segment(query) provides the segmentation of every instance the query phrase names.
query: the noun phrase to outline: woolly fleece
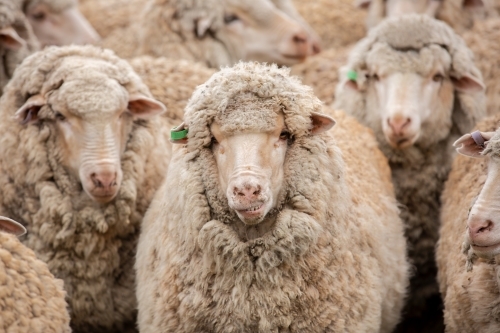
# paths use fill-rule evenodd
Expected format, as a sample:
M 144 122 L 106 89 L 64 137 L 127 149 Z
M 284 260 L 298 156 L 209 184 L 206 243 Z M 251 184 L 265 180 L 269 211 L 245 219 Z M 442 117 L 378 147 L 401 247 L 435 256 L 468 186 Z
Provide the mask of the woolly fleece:
M 63 288 L 63 281 L 55 278 L 49 271 L 47 265 L 36 257 L 34 252 L 25 246 L 13 235 L 0 231 L 0 331 L 5 332 L 28 333 L 67 333 L 71 332 L 69 325 L 69 316 Z
M 56 116 L 49 106 L 43 106 L 39 113 L 46 121 L 22 127 L 13 116 L 29 97 L 38 93 L 56 94 L 61 82 L 79 81 L 78 85 L 85 94 L 79 99 L 78 89 L 71 95 L 72 103 L 81 103 L 81 107 L 70 112 L 85 112 L 88 106 L 106 101 L 88 99 L 92 86 L 89 82 L 102 79 L 104 75 L 120 83 L 128 94 L 140 93 L 146 96 L 152 95 L 127 62 L 116 57 L 111 51 L 89 46 L 70 46 L 60 48 L 50 47 L 29 57 L 19 66 L 0 101 L 0 112 L 4 120 L 0 124 L 2 135 L 0 139 L 0 212 L 23 223 L 28 228 L 28 237 L 22 241 L 36 252 L 38 257 L 46 262 L 54 275 L 64 280 L 71 312 L 71 325 L 75 332 L 121 332 L 134 327 L 136 312 L 133 265 L 140 223 L 153 195 L 163 178 L 170 149 L 164 141 L 162 122 L 153 120 L 137 120 L 130 124 L 126 149 L 121 158 L 123 181 L 117 197 L 108 204 L 97 205 L 83 191 L 79 180 L 67 172 L 60 163 L 61 153 L 58 143 L 58 132 L 52 120 Z M 74 66 L 80 66 L 86 70 L 79 70 Z
M 453 152 L 452 144 L 458 136 L 470 130 L 476 121 L 485 115 L 484 93 L 461 93 L 455 90 L 455 101 L 451 118 L 424 124 L 421 134 L 413 146 L 403 150 L 393 149 L 387 142 L 382 131 L 380 117 L 368 113 L 366 79 L 364 75 L 370 68 L 372 62 L 385 63 L 393 70 L 421 72 L 432 63 L 434 54 L 448 52 L 451 63 L 447 73 L 460 78 L 465 72 L 481 81 L 481 74 L 474 64 L 473 54 L 467 47 L 462 39 L 453 32 L 446 24 L 423 15 L 408 15 L 398 18 L 388 19 L 370 31 L 369 35 L 357 44 L 350 54 L 348 63 L 338 72 L 342 80 L 337 87 L 335 106 L 343 109 L 374 130 L 381 149 L 388 158 L 392 171 L 392 178 L 395 185 L 397 198 L 405 207 L 402 211 L 401 215 L 406 225 L 406 235 L 409 245 L 409 256 L 416 269 L 411 282 L 411 291 L 407 312 L 409 317 L 419 317 L 426 306 L 425 301 L 437 298 L 438 289 L 435 277 L 437 273 L 434 258 L 434 249 L 438 236 L 440 203 L 439 197 L 451 165 Z M 358 74 L 358 91 L 344 86 L 347 79 L 346 71 L 350 69 L 356 70 Z M 408 49 L 420 51 L 406 53 Z
M 469 210 L 475 200 L 479 194 L 486 180 L 488 165 L 487 159 L 476 159 L 457 154 L 442 195 L 442 204 L 440 238 L 437 245 L 436 254 L 436 260 L 439 271 L 438 277 L 441 294 L 445 304 L 444 317 L 447 333 L 492 333 L 500 331 L 499 315 L 500 311 L 500 290 L 499 285 L 500 269 L 497 257 L 490 262 L 482 258 L 475 259 L 472 271 L 466 272 L 466 256 L 463 252 L 463 246 Z M 488 144 L 489 152 L 485 151 L 488 156 L 500 154 L 499 136 L 500 114 L 484 119 L 475 128 L 486 132 L 497 131 L 491 142 L 496 141 L 495 148 Z
M 0 96 L 2 95 L 3 89 L 12 76 L 15 69 L 22 61 L 26 57 L 40 48 L 38 41 L 31 28 L 31 27 L 26 18 L 20 10 L 18 10 L 12 0 L 0 0 L 0 29 L 10 26 L 14 28 L 20 37 L 26 41 L 26 45 L 17 50 L 11 50 L 0 47 L 0 56 L 3 60 L 0 69 Z
M 380 153 L 361 155 L 354 149 L 361 148 L 362 152 L 376 150 L 374 137 L 363 127 L 361 138 L 369 142 L 343 139 L 352 150 L 347 150 L 355 169 L 367 166 L 365 173 L 375 177 L 367 181 L 351 173 L 341 157 L 342 153 L 328 134 L 310 136 L 311 112 L 321 112 L 321 103 L 313 94 L 311 89 L 289 75 L 289 70 L 255 63 L 240 63 L 231 68 L 224 68 L 196 90 L 186 108 L 185 121 L 189 127 L 188 144 L 174 150 L 166 181 L 157 194 L 146 216 L 139 242 L 136 265 L 139 312 L 139 329 L 143 332 L 302 332 L 390 332 L 398 321 L 408 280 L 408 270 L 402 226 L 389 180 L 389 168 Z M 295 139 L 287 151 L 284 186 L 277 209 L 271 212 L 277 218 L 272 230 L 257 239 L 241 241 L 235 231 L 236 223 L 242 223 L 228 207 L 227 199 L 219 188 L 215 162 L 210 148 L 211 136 L 209 127 L 215 118 L 239 119 L 241 126 L 233 126 L 235 131 L 245 128 L 253 128 L 253 122 L 269 110 L 249 109 L 245 114 L 237 108 L 228 108 L 236 99 L 252 94 L 256 104 L 275 104 L 272 110 L 283 111 L 286 126 Z M 356 122 L 344 116 L 346 123 Z

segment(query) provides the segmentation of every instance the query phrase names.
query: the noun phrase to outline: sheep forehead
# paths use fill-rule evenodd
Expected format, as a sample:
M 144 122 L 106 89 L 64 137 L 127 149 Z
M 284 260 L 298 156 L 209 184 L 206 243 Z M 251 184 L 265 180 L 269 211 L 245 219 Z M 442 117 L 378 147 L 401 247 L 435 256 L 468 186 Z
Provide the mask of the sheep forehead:
M 366 63 L 369 70 L 373 71 L 377 71 L 379 75 L 388 75 L 397 72 L 413 72 L 425 77 L 426 76 L 434 74 L 435 71 L 441 71 L 446 74 L 450 69 L 452 61 L 451 57 L 447 50 L 437 45 L 430 45 L 417 50 L 410 49 L 404 50 L 397 50 L 384 43 L 377 43 L 370 51 L 367 55 Z
M 103 116 L 115 114 L 117 112 L 125 110 L 128 100 L 128 91 L 116 81 L 104 75 L 97 73 L 93 76 L 67 78 L 61 86 L 50 94 L 49 101 L 57 111 L 63 109 L 81 118 L 88 119 L 96 118 L 103 119 Z
M 277 125 L 277 120 L 276 115 L 280 112 L 281 108 L 278 101 L 272 98 L 262 98 L 250 93 L 244 93 L 236 96 L 229 100 L 225 109 L 217 113 L 214 120 L 220 127 L 221 131 L 228 134 L 242 132 L 268 132 L 273 130 Z

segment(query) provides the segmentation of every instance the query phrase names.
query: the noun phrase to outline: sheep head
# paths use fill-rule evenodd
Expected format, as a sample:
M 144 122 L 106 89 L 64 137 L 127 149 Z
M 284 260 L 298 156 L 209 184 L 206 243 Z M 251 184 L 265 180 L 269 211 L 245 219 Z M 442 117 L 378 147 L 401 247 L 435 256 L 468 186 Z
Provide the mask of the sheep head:
M 79 11 L 77 7 L 77 1 L 73 0 L 56 1 L 36 0 L 24 0 L 23 9 L 36 35 L 43 46 L 52 45 L 87 44 L 95 44 L 100 38 L 98 34 L 86 19 Z
M 500 254 L 500 207 L 498 203 L 500 202 L 500 193 L 499 189 L 500 179 L 500 137 L 499 132 L 481 132 L 477 131 L 470 134 L 466 134 L 456 141 L 453 146 L 457 147 L 457 152 L 463 155 L 476 158 L 486 158 L 488 161 L 488 173 L 482 189 L 477 198 L 470 209 L 467 223 L 466 244 L 471 246 L 472 251 L 476 256 L 488 259 Z
M 364 100 L 364 113 L 361 117 L 371 127 L 382 133 L 387 143 L 394 149 L 405 149 L 417 143 L 423 146 L 433 144 L 447 137 L 454 124 L 462 132 L 471 128 L 476 120 L 480 118 L 479 113 L 484 112 L 484 86 L 480 72 L 473 64 L 473 55 L 463 42 L 451 29 L 441 22 L 421 15 L 411 15 L 387 21 L 374 29 L 369 37 L 357 45 L 358 49 L 353 51 L 354 58 L 362 55 L 362 59 L 356 66 L 357 76 L 343 80 L 343 92 L 362 95 Z M 465 106 L 469 99 L 475 100 L 471 109 L 466 111 Z M 412 35 L 413 29 L 420 29 L 416 34 Z
M 118 67 L 104 60 L 73 56 L 68 56 L 56 61 L 57 64 L 38 93 L 28 98 L 14 115 L 22 126 L 41 125 L 50 127 L 58 153 L 56 157 L 70 175 L 80 180 L 83 190 L 95 201 L 101 203 L 109 202 L 117 195 L 122 179 L 121 160 L 127 141 L 135 120 L 149 118 L 164 111 L 165 107 L 145 94 L 137 91 L 135 85 L 122 83 Z

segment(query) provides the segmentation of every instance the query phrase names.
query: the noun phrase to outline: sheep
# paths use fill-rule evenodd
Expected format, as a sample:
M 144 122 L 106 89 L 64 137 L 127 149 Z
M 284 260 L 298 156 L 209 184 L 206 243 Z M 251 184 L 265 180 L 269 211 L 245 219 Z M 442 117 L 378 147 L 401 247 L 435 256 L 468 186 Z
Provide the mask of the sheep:
M 498 112 L 500 108 L 500 100 L 498 96 L 500 95 L 500 85 L 498 81 L 500 64 L 500 60 L 498 56 L 500 49 L 497 41 L 500 39 L 500 19 L 496 18 L 492 18 L 484 21 L 476 22 L 470 30 L 464 32 L 462 36 L 467 44 L 473 51 L 475 55 L 476 64 L 482 73 L 486 88 L 487 104 L 487 111 L 488 115 L 492 115 Z
M 309 26 L 302 20 L 298 20 L 296 12 L 290 11 L 291 4 L 286 5 L 290 0 L 249 0 L 245 1 L 235 0 L 149 0 L 140 20 L 125 29 L 117 29 L 102 42 L 102 46 L 113 49 L 120 57 L 129 58 L 139 55 L 166 56 L 175 59 L 181 59 L 201 62 L 212 68 L 233 64 L 239 60 L 251 60 L 273 62 L 282 65 L 290 65 L 303 61 L 307 56 L 320 52 L 319 42 Z
M 40 48 L 38 41 L 33 32 L 30 25 L 25 17 L 10 0 L 0 0 L 0 55 L 3 60 L 0 69 L 0 96 L 4 87 L 12 76 L 15 69 L 20 62 L 27 56 Z
M 458 32 L 462 32 L 472 27 L 475 22 L 480 22 L 486 18 L 497 17 L 500 12 L 495 0 L 470 0 L 466 1 L 460 0 L 358 0 L 358 5 L 368 9 L 368 15 L 366 19 L 367 28 L 370 29 L 382 21 L 386 17 L 393 17 L 411 13 L 416 13 L 425 14 L 443 21 L 448 24 Z
M 318 34 L 321 39 L 323 49 L 328 50 L 347 46 L 358 41 L 366 35 L 366 28 L 364 23 L 367 12 L 356 7 L 352 0 L 311 0 L 307 1 L 301 0 L 294 0 L 293 2 L 299 12 Z
M 175 60 L 162 57 L 156 58 L 149 56 L 141 56 L 129 60 L 130 64 L 143 81 L 149 88 L 154 98 L 161 102 L 167 107 L 167 112 L 163 114 L 173 123 L 177 124 L 182 121 L 184 114 L 184 109 L 189 98 L 197 86 L 208 80 L 215 70 L 208 68 L 202 64 L 183 60 Z
M 28 333 L 70 333 L 69 316 L 63 288 L 63 281 L 55 278 L 50 272 L 46 264 L 36 258 L 35 253 L 20 242 L 16 237 L 26 233 L 24 227 L 12 220 L 0 215 L 0 331 L 5 332 Z
M 14 218 L 26 226 L 29 232 L 23 243 L 34 250 L 38 257 L 45 262 L 55 276 L 64 280 L 71 316 L 71 327 L 76 332 L 123 332 L 128 329 L 135 330 L 136 308 L 133 265 L 140 224 L 152 197 L 164 177 L 171 147 L 165 139 L 166 118 L 156 116 L 165 110 L 164 106 L 152 98 L 149 91 L 125 60 L 119 59 L 112 51 L 90 46 L 68 46 L 64 47 L 49 47 L 30 56 L 18 67 L 0 100 L 0 112 L 3 120 L 0 124 L 0 213 Z
M 348 149 L 336 146 L 336 140 L 323 132 L 333 126 L 335 120 L 320 113 L 322 106 L 310 88 L 289 75 L 289 69 L 255 63 L 239 63 L 231 68 L 224 68 L 196 89 L 186 108 L 184 123 L 175 129 L 180 135 L 187 130 L 187 137 L 173 142 L 185 144 L 174 148 L 165 181 L 155 197 L 145 217 L 138 244 L 136 267 L 139 330 L 144 333 L 169 331 L 174 332 L 390 332 L 398 321 L 408 280 L 408 269 L 402 225 L 389 179 L 389 167 L 377 149 L 373 134 L 362 127 L 352 126 L 361 134 L 360 141 L 345 128 L 337 137 Z M 367 169 L 361 174 L 373 176 L 369 181 L 349 170 Z
M 374 130 L 381 149 L 389 160 L 398 201 L 406 207 L 401 213 L 406 225 L 406 235 L 409 245 L 409 256 L 415 266 L 416 271 L 411 281 L 411 289 L 407 311 L 408 324 L 412 326 L 437 323 L 429 318 L 435 316 L 440 309 L 434 254 L 434 247 L 438 237 L 439 215 L 440 206 L 439 197 L 450 167 L 452 155 L 451 143 L 460 135 L 470 130 L 476 121 L 485 116 L 485 95 L 481 74 L 474 64 L 473 55 L 464 42 L 451 28 L 444 23 L 424 15 L 413 14 L 388 19 L 370 31 L 367 37 L 359 42 L 351 52 L 347 64 L 339 70 L 341 80 L 337 86 L 334 106 L 344 110 Z M 417 322 L 410 324 L 414 318 Z
M 498 160 L 500 136 L 499 126 L 500 116 L 496 115 L 485 119 L 477 124 L 476 128 L 486 132 L 477 131 L 473 135 L 466 134 L 454 143 L 460 155 L 456 156 L 442 195 L 442 206 L 440 236 L 436 251 L 436 259 L 439 270 L 438 278 L 441 292 L 445 304 L 444 317 L 447 332 L 473 333 L 477 332 L 486 333 L 500 332 L 500 325 L 498 319 L 499 308 L 498 301 L 499 290 L 498 243 L 499 237 L 498 208 L 493 204 L 498 202 Z

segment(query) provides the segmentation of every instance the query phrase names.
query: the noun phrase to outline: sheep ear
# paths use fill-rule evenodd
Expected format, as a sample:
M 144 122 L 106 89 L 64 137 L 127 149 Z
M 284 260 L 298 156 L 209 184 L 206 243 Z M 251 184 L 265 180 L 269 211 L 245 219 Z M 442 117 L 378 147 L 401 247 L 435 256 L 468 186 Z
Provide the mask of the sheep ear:
M 10 26 L 0 29 L 0 45 L 1 45 L 6 48 L 12 50 L 17 50 L 26 45 L 26 41 L 21 38 L 15 30 L 15 29 Z
M 453 143 L 453 145 L 458 153 L 467 156 L 477 158 L 484 158 L 484 155 L 481 154 L 485 148 L 486 144 L 496 132 L 484 132 L 474 131 L 476 132 L 466 134 Z
M 372 0 L 356 0 L 355 2 L 355 6 L 359 8 L 366 9 L 370 7 L 371 1 Z
M 463 77 L 457 78 L 453 77 L 451 78 L 455 89 L 461 92 L 474 92 L 483 91 L 485 88 L 484 84 L 481 80 L 470 75 L 464 75 Z
M 1 216 L 0 217 L 0 231 L 5 232 L 16 235 L 16 236 L 20 236 L 26 233 L 26 229 L 24 226 L 17 222 L 11 219 Z
M 39 120 L 38 113 L 42 106 L 46 104 L 45 98 L 42 95 L 38 94 L 29 98 L 21 108 L 17 110 L 14 116 L 22 126 L 30 123 L 34 123 Z
M 166 111 L 166 107 L 160 102 L 156 100 L 141 94 L 134 94 L 129 97 L 128 109 L 131 114 L 135 117 L 140 118 L 147 119 L 162 113 Z
M 484 7 L 484 4 L 482 0 L 464 0 L 463 5 L 463 7 L 475 8 L 478 7 Z
M 211 20 L 208 18 L 202 18 L 195 21 L 196 28 L 196 33 L 198 38 L 203 38 L 210 27 L 211 25 Z
M 330 117 L 320 113 L 312 112 L 311 115 L 312 125 L 311 134 L 315 135 L 318 134 L 322 133 L 332 128 L 335 124 L 336 123 L 334 119 Z

